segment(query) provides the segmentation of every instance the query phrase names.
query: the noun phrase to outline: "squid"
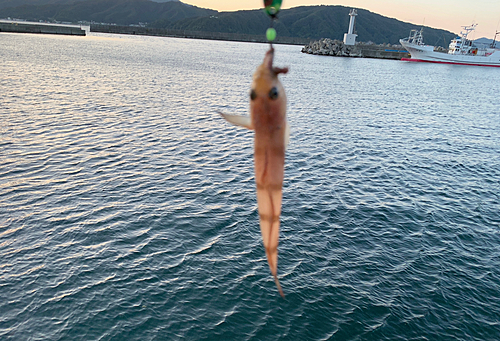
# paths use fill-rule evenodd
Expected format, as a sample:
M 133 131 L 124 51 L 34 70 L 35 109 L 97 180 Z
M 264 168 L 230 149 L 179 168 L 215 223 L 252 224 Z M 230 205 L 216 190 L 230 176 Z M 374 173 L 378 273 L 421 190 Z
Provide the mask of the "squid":
M 290 130 L 286 115 L 286 108 L 287 98 L 283 87 L 278 78 L 278 74 L 284 74 L 288 73 L 288 68 L 273 67 L 274 50 L 272 46 L 266 53 L 262 64 L 258 66 L 254 74 L 250 94 L 250 116 L 231 115 L 220 113 L 228 122 L 254 131 L 254 167 L 258 209 L 262 239 L 268 263 L 280 295 L 284 297 L 283 291 L 279 282 L 277 274 L 279 233 L 282 201 L 282 188 L 284 176 L 285 151 L 289 141 Z

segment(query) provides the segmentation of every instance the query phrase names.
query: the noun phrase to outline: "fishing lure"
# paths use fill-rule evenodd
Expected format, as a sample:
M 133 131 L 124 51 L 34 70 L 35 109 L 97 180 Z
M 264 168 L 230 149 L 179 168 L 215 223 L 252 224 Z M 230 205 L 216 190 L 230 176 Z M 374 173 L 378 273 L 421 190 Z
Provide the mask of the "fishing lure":
M 274 18 L 277 15 L 281 8 L 282 2 L 282 0 L 264 0 L 264 4 L 266 13 L 272 17 Z
M 271 22 L 270 26 L 267 30 L 266 33 L 266 37 L 272 47 L 272 43 L 276 38 L 277 34 L 275 29 L 272 27 L 273 25 L 274 20 L 276 19 L 277 15 L 281 8 L 282 2 L 282 0 L 264 0 L 264 9 L 267 14 L 271 17 Z

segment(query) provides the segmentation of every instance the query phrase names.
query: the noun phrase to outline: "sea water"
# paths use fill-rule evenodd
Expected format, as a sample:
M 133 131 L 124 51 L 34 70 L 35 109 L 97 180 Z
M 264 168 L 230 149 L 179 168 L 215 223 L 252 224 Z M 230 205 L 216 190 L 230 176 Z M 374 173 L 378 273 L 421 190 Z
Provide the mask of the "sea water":
M 269 47 L 263 44 L 97 34 L 82 37 L 71 37 L 1 33 L 0 46 L 0 340 L 499 340 L 500 328 L 500 69 L 462 66 L 421 64 L 389 60 L 322 57 L 302 54 L 299 46 L 276 46 L 276 66 L 289 66 L 290 73 L 280 76 L 288 95 L 288 116 L 292 131 L 286 157 L 280 237 L 278 273 L 286 298 L 280 298 L 267 264 L 258 224 L 252 156 L 253 132 L 229 125 L 216 112 L 247 115 L 252 73 Z

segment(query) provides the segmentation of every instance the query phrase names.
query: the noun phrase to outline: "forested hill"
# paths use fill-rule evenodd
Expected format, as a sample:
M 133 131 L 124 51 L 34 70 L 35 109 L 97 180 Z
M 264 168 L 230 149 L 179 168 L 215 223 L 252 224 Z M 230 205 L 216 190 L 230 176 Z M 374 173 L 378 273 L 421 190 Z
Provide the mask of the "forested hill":
M 188 5 L 178 1 L 158 2 L 146 0 L 16 0 L 30 3 L 22 6 L 2 8 L 2 2 L 10 2 L 13 0 L 0 0 L 0 18 L 20 18 L 28 20 L 36 20 L 70 22 L 79 22 L 79 21 L 112 23 L 120 25 L 125 25 L 143 23 L 151 23 L 159 20 L 168 25 L 176 22 L 180 20 L 192 17 L 200 17 L 213 15 L 218 13 L 216 10 L 204 9 Z
M 280 11 L 279 19 L 275 27 L 279 35 L 314 39 L 327 38 L 342 40 L 348 28 L 350 7 L 336 6 L 302 6 Z M 150 24 L 155 27 L 160 27 L 202 31 L 253 34 L 262 34 L 269 25 L 269 19 L 260 9 L 251 11 L 221 12 L 215 16 L 192 18 L 181 20 L 171 25 L 166 26 L 160 21 Z M 420 29 L 419 26 L 383 16 L 363 9 L 358 9 L 355 30 L 358 35 L 357 41 L 368 42 L 397 44 L 401 38 L 407 37 L 412 29 Z M 449 43 L 455 36 L 453 32 L 425 27 L 424 31 L 425 43 L 447 47 Z
M 147 22 L 149 27 L 180 29 L 198 31 L 263 35 L 269 24 L 269 19 L 262 10 L 223 12 L 195 7 L 178 1 L 151 0 L 0 0 L 0 18 L 12 17 L 30 20 L 65 21 L 71 22 L 86 21 L 113 23 L 124 25 L 143 23 Z M 302 6 L 280 11 L 279 20 L 275 26 L 280 36 L 287 37 L 297 37 L 313 39 L 328 38 L 341 40 L 348 29 L 350 8 L 341 6 Z M 411 29 L 421 28 L 416 25 L 390 18 L 359 8 L 355 29 L 358 36 L 357 41 L 396 44 L 400 38 L 407 37 Z M 446 47 L 455 34 L 450 32 L 426 27 L 423 32 L 426 44 L 438 45 Z
M 26 5 L 38 5 L 38 6 L 51 4 L 68 5 L 78 2 L 85 1 L 89 0 L 0 0 L 0 9 L 5 8 L 12 7 L 18 7 Z M 151 1 L 160 3 L 174 1 L 180 1 L 178 0 L 151 0 Z
M 51 4 L 69 4 L 74 3 L 80 1 L 86 1 L 84 0 L 0 0 L 0 9 L 7 8 L 12 8 L 24 6 L 28 5 L 29 6 L 39 6 Z

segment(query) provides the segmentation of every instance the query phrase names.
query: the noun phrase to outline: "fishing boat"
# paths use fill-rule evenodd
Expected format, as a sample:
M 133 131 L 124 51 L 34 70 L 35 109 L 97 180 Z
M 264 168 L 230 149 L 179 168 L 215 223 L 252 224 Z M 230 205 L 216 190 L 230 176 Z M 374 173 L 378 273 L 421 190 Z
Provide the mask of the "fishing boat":
M 500 49 L 495 48 L 495 43 L 496 37 L 500 32 L 496 33 L 493 42 L 490 47 L 482 48 L 475 46 L 474 42 L 468 39 L 468 35 L 475 30 L 477 23 L 469 26 L 462 26 L 462 30 L 459 37 L 453 39 L 449 45 L 448 52 L 444 52 L 436 51 L 435 47 L 430 45 L 423 44 L 423 28 L 419 30 L 412 30 L 408 38 L 400 39 L 401 44 L 410 54 L 412 58 L 403 58 L 404 61 L 440 63 L 450 64 L 467 65 L 481 66 L 500 67 Z

